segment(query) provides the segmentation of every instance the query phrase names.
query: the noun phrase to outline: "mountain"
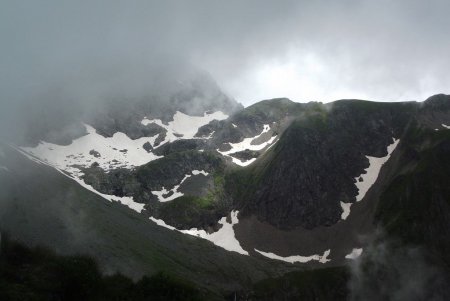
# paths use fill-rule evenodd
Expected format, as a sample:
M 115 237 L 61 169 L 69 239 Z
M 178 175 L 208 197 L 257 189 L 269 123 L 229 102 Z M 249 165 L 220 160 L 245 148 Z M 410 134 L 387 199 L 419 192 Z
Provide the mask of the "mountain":
M 75 181 L 46 165 L 34 162 L 11 148 L 3 145 L 2 170 L 0 177 L 0 228 L 13 238 L 31 246 L 47 246 L 63 255 L 76 254 L 86 254 L 97 259 L 104 273 L 110 274 L 118 271 L 137 280 L 143 275 L 166 271 L 194 280 L 200 286 L 213 286 L 222 290 L 238 289 L 247 282 L 279 273 L 292 268 L 281 264 L 274 271 L 273 266 L 256 258 L 251 259 L 232 252 L 228 252 L 204 240 L 172 231 L 159 226 L 144 216 L 116 202 L 110 202 L 81 186 Z
M 411 294 L 410 283 L 398 275 L 427 273 L 416 279 L 419 299 L 445 298 L 448 294 L 445 284 L 450 278 L 450 185 L 450 95 L 435 95 L 422 102 L 375 102 L 359 100 L 340 100 L 330 103 L 296 103 L 284 98 L 265 100 L 244 108 L 223 94 L 213 82 L 203 78 L 200 83 L 185 84 L 168 98 L 111 101 L 102 112 L 95 111 L 69 121 L 82 129 L 77 135 L 51 134 L 68 139 L 45 139 L 48 135 L 34 135 L 35 141 L 21 145 L 2 145 L 0 202 L 3 206 L 0 228 L 23 242 L 48 246 L 64 254 L 86 253 L 97 259 L 106 271 L 119 271 L 133 278 L 166 270 L 188 279 L 195 279 L 196 284 L 219 297 L 263 300 L 292 299 L 347 299 L 368 300 L 393 299 L 406 300 Z
M 123 87 L 124 93 L 120 90 L 122 86 L 109 88 L 118 95 L 107 92 L 84 99 L 85 96 L 63 91 L 47 97 L 44 101 L 37 99 L 35 104 L 28 108 L 31 112 L 24 115 L 25 133 L 18 143 L 33 146 L 42 141 L 64 145 L 70 144 L 73 139 L 79 138 L 87 133 L 84 123 L 86 123 L 94 127 L 97 133 L 105 137 L 110 137 L 117 132 L 122 132 L 132 139 L 157 135 L 162 142 L 168 130 L 157 124 L 146 125 L 141 123 L 143 118 L 158 119 L 168 123 L 176 112 L 193 116 L 202 116 L 213 111 L 220 111 L 226 114 L 230 114 L 243 108 L 240 104 L 225 94 L 209 74 L 200 70 L 193 70 L 180 67 L 177 71 L 168 72 L 158 69 L 159 78 L 150 77 L 144 88 L 140 88 L 138 93 L 131 93 L 127 87 Z

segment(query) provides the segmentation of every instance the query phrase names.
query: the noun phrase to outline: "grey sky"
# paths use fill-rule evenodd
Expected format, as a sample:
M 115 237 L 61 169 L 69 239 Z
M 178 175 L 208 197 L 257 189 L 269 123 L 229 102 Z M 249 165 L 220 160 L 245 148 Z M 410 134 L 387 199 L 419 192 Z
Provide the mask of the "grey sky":
M 228 94 L 246 105 L 265 98 L 286 96 L 298 101 L 329 101 L 340 98 L 363 98 L 377 100 L 421 100 L 434 93 L 450 93 L 450 17 L 450 1 L 355 1 L 351 0 L 337 1 L 217 1 L 211 0 L 159 1 L 7 1 L 0 2 L 0 37 L 1 41 L 0 74 L 0 101 L 4 107 L 48 97 L 61 97 L 56 92 L 62 86 L 88 101 L 111 88 L 137 93 L 151 81 L 155 65 L 162 66 L 170 65 L 171 71 L 186 63 L 207 70 Z

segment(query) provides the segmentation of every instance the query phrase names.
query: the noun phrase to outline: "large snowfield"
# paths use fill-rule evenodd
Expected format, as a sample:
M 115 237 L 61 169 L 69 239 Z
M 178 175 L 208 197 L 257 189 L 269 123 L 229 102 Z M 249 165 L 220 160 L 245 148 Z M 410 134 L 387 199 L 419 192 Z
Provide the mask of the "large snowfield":
M 205 111 L 204 116 L 193 116 L 187 115 L 181 112 L 177 111 L 173 117 L 173 121 L 169 122 L 168 124 L 164 124 L 160 119 L 151 119 L 144 118 L 141 122 L 144 126 L 153 123 L 158 125 L 167 130 L 167 133 L 165 139 L 161 144 L 172 142 L 181 138 L 186 139 L 193 139 L 199 128 L 209 123 L 214 120 L 223 120 L 228 118 L 229 116 L 220 111 L 208 114 Z M 201 137 L 207 139 L 211 137 L 210 136 L 206 137 Z
M 82 167 L 89 167 L 95 162 L 106 171 L 116 168 L 133 168 L 162 157 L 145 150 L 142 145 L 148 142 L 153 146 L 157 135 L 150 137 L 144 137 L 133 140 L 123 133 L 117 132 L 111 137 L 105 137 L 97 133 L 95 129 L 89 125 L 85 124 L 87 134 L 73 141 L 68 145 L 59 145 L 42 141 L 35 147 L 22 147 L 17 149 L 28 158 L 40 164 L 46 164 L 56 169 L 64 175 L 69 177 L 87 189 L 111 201 L 117 201 L 140 213 L 145 205 L 134 201 L 132 197 L 119 197 L 98 192 L 91 186 L 86 184 L 82 179 L 83 174 L 81 170 Z M 227 119 L 227 115 L 219 111 L 209 114 L 205 113 L 204 116 L 190 116 L 177 111 L 174 115 L 172 121 L 165 125 L 159 120 L 155 123 L 161 123 L 168 131 L 168 135 L 170 141 L 181 139 L 192 138 L 200 127 L 214 120 Z M 205 171 L 192 170 L 191 174 L 187 174 L 183 180 L 169 191 L 164 188 L 160 191 L 152 191 L 161 202 L 172 200 L 183 195 L 177 188 L 190 176 L 199 174 L 208 175 Z M 170 197 L 163 197 L 170 191 L 174 192 Z M 142 122 L 146 124 L 152 122 L 144 119 Z M 183 137 L 178 137 L 174 135 L 182 133 Z
M 148 141 L 152 146 L 157 136 L 149 137 L 144 137 L 134 140 L 123 133 L 117 132 L 111 137 L 104 137 L 96 132 L 94 128 L 89 125 L 85 124 L 87 135 L 74 140 L 70 145 L 59 145 L 41 141 L 37 147 L 22 147 L 23 150 L 56 167 L 76 175 L 80 172 L 77 166 L 88 167 L 96 161 L 102 169 L 108 170 L 120 167 L 126 168 L 130 168 L 144 164 L 160 157 L 146 151 L 142 146 Z
M 59 145 L 42 141 L 35 147 L 23 147 L 22 150 L 54 166 L 72 174 L 77 177 L 81 176 L 80 169 L 76 166 L 89 167 L 96 161 L 101 169 L 107 170 L 118 168 L 131 168 L 145 164 L 160 157 L 151 152 L 147 152 L 142 146 L 148 142 L 153 148 L 156 139 L 158 135 L 136 139 L 129 138 L 126 134 L 119 132 L 115 133 L 112 137 L 104 137 L 96 132 L 92 126 L 85 124 L 87 135 L 74 140 L 70 145 Z M 174 115 L 173 120 L 166 125 L 160 120 L 150 120 L 146 119 L 142 120 L 142 124 L 156 123 L 167 130 L 166 139 L 159 145 L 181 139 L 192 139 L 200 127 L 207 124 L 213 120 L 223 120 L 229 116 L 219 111 L 209 114 L 205 113 L 204 116 L 190 116 L 177 111 Z

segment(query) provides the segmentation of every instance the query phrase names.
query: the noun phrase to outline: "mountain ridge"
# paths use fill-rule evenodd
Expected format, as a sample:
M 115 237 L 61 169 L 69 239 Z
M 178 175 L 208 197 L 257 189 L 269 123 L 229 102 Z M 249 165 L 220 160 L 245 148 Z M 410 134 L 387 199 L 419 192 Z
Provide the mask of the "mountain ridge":
M 92 131 L 82 139 L 98 137 L 95 143 L 107 142 L 110 150 L 87 146 L 79 151 L 71 151 L 78 139 L 67 145 L 40 143 L 37 148 L 24 147 L 20 150 L 45 165 L 55 168 L 79 183 L 109 200 L 121 202 L 140 212 L 140 218 L 153 225 L 154 232 L 162 226 L 170 229 L 169 233 L 188 234 L 209 240 L 228 251 L 235 251 L 236 241 L 243 253 L 241 260 L 247 266 L 252 259 L 261 264 L 262 274 L 251 269 L 244 272 L 258 274 L 244 285 L 234 284 L 224 290 L 249 290 L 252 284 L 264 278 L 274 279 L 291 269 L 316 269 L 347 266 L 355 260 L 371 261 L 370 249 L 378 228 L 385 229 L 390 240 L 399 238 L 404 246 L 423 246 L 430 264 L 448 263 L 447 227 L 450 219 L 450 210 L 446 210 L 450 197 L 445 185 L 450 167 L 445 159 L 450 139 L 450 95 L 435 95 L 422 102 L 383 103 L 357 100 L 341 100 L 327 104 L 314 102 L 302 104 L 283 98 L 262 101 L 232 114 L 221 120 L 197 119 L 218 114 L 205 112 L 202 117 L 174 113 L 172 120 L 164 121 L 141 115 L 136 121 L 151 130 L 158 126 L 166 130 L 164 138 L 157 144 L 158 132 L 152 132 L 150 137 L 131 139 L 126 134 L 115 132 L 109 138 Z M 195 126 L 177 133 L 177 119 L 181 117 Z M 415 190 L 416 185 L 435 197 L 432 204 L 424 202 L 426 196 Z M 414 225 L 421 237 L 408 230 L 408 222 L 418 220 Z M 145 154 L 148 161 L 135 161 L 135 152 Z M 117 162 L 108 163 L 109 152 L 114 155 Z M 434 177 L 439 177 L 438 185 L 431 185 Z M 426 212 L 426 217 L 418 218 L 419 212 Z M 179 271 L 183 277 L 190 275 L 185 271 Z M 408 208 L 409 201 L 414 204 L 414 209 Z M 438 212 L 436 206 L 445 209 Z

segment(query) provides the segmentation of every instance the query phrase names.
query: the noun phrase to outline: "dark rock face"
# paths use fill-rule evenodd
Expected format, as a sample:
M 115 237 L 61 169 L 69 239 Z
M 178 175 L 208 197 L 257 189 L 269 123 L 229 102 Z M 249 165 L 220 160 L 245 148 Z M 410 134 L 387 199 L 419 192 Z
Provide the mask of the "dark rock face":
M 386 188 L 381 196 L 375 217 L 377 224 L 383 227 L 388 235 L 395 237 L 405 243 L 425 246 L 433 252 L 434 260 L 439 260 L 438 264 L 448 266 L 450 262 L 450 172 L 450 129 L 442 132 L 424 128 L 417 124 L 413 124 L 409 129 L 406 137 L 403 142 L 402 153 L 401 169 L 397 171 L 397 177 Z
M 147 142 L 143 144 L 143 149 L 147 151 L 147 152 L 151 152 L 153 149 L 153 148 L 149 142 Z
M 283 229 L 288 229 L 300 226 L 309 229 L 319 226 L 329 226 L 339 221 L 342 210 L 339 202 L 354 202 L 357 194 L 354 178 L 360 175 L 369 163 L 366 155 L 381 157 L 386 155 L 387 146 L 393 142 L 393 137 L 399 138 L 416 108 L 413 104 L 380 104 L 361 101 L 342 101 L 334 103 L 330 111 L 306 111 L 298 116 L 286 130 L 272 150 L 272 154 L 263 168 L 254 167 L 247 172 L 247 180 L 241 181 L 242 188 L 235 195 L 238 202 L 244 204 L 243 214 L 255 214 L 261 219 Z M 230 176 L 231 183 L 238 185 Z
M 144 119 L 145 115 L 134 107 L 130 107 L 129 103 L 116 101 L 118 102 L 111 103 L 108 107 L 108 111 L 95 113 L 89 123 L 96 129 L 97 133 L 105 137 L 112 137 L 116 132 L 120 132 L 124 133 L 132 139 L 137 139 L 141 137 L 149 137 L 154 136 L 165 131 L 165 129 L 158 125 L 153 123 L 144 126 L 141 122 Z
M 260 153 L 256 151 L 252 151 L 247 149 L 247 150 L 242 151 L 231 154 L 231 156 L 241 160 L 245 162 L 251 159 L 256 158 L 260 155 Z
M 229 213 L 232 208 L 232 203 L 231 199 L 224 190 L 221 175 L 224 167 L 222 159 L 212 152 L 184 151 L 171 153 L 164 157 L 132 170 L 124 169 L 116 169 L 106 173 L 100 168 L 94 166 L 88 169 L 84 169 L 84 181 L 100 192 L 118 196 L 133 196 L 135 201 L 146 204 L 145 208 L 148 215 L 162 219 L 169 224 L 180 229 L 189 229 L 195 227 L 201 227 L 205 229 L 215 227 L 219 219 Z M 181 181 L 189 173 L 191 176 L 182 183 L 178 190 L 185 195 L 168 202 L 161 203 L 151 191 L 165 188 L 169 191 L 164 197 L 170 197 L 174 192 L 170 191 L 175 185 L 179 185 Z M 195 175 L 191 174 L 192 170 L 202 170 L 208 172 L 208 176 L 201 174 Z
M 434 130 L 437 129 L 442 129 L 442 124 L 450 125 L 450 95 L 437 94 L 429 98 L 421 105 L 420 109 L 420 113 L 418 117 L 420 124 Z
M 165 140 L 166 136 L 166 132 L 164 129 L 164 132 L 160 133 L 156 139 L 155 138 L 154 146 L 157 147 Z
M 213 153 L 207 152 L 185 151 L 170 154 L 163 158 L 153 161 L 134 170 L 122 169 L 116 169 L 106 173 L 101 168 L 94 166 L 88 169 L 84 169 L 84 181 L 100 192 L 118 196 L 133 196 L 135 201 L 146 204 L 146 211 L 149 215 L 160 218 L 181 229 L 188 229 L 194 227 L 212 227 L 223 216 L 231 210 L 231 200 L 223 190 L 222 183 L 220 176 L 224 168 L 222 159 Z M 166 188 L 169 192 L 163 197 L 170 197 L 173 193 L 172 188 L 180 183 L 186 175 L 192 175 L 177 189 L 187 196 L 164 203 L 159 202 L 156 196 L 150 191 Z M 194 170 L 202 170 L 210 174 L 209 176 L 190 174 Z M 217 174 L 218 179 L 211 176 Z
M 116 169 L 107 173 L 100 168 L 83 169 L 85 174 L 83 178 L 86 183 L 93 186 L 97 190 L 103 193 L 121 196 L 134 196 L 136 202 L 146 203 L 157 198 L 149 191 L 154 190 L 160 190 L 164 187 L 169 189 L 180 183 L 186 174 L 190 174 L 194 170 L 202 170 L 213 173 L 217 169 L 222 169 L 222 159 L 209 152 L 202 153 L 190 151 L 172 154 L 139 167 L 134 170 L 122 169 Z
M 244 136 L 240 129 L 235 128 L 232 124 L 232 121 L 228 120 L 224 120 L 220 121 L 214 120 L 208 124 L 200 127 L 195 137 L 206 137 L 212 134 L 213 136 L 213 142 L 217 143 L 230 142 L 234 143 L 240 141 Z
M 90 149 L 89 154 L 95 157 L 96 158 L 102 157 L 101 156 L 101 154 L 95 150 L 91 150 Z
M 207 144 L 208 143 L 203 140 L 197 139 L 185 139 L 181 140 L 177 140 L 171 143 L 167 143 L 156 149 L 155 149 L 154 153 L 157 155 L 162 156 L 166 156 L 172 153 L 180 152 L 183 151 L 196 150 L 205 149 L 206 146 L 207 148 Z

